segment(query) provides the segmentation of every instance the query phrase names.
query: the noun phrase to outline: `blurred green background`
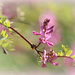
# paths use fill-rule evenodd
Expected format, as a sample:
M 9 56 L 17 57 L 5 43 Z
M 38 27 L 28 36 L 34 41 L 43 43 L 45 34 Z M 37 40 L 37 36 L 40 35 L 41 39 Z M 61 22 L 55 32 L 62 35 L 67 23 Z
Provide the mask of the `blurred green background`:
M 48 3 L 43 2 L 39 3 L 33 2 L 19 4 L 15 3 L 7 2 L 9 3 L 4 2 L 6 3 L 3 3 L 3 8 L 2 10 L 4 15 L 8 16 L 13 22 L 12 26 L 15 28 L 19 28 L 17 30 L 25 36 L 28 40 L 37 45 L 39 42 L 39 36 L 37 36 L 33 35 L 32 31 L 35 31 L 40 32 L 40 26 L 39 22 L 40 18 L 41 15 L 45 13 L 43 12 L 49 11 L 53 13 L 55 15 L 56 21 L 57 28 L 56 29 L 54 32 L 54 33 L 59 35 L 60 36 L 62 37 L 60 39 L 55 38 L 56 40 L 60 40 L 60 42 L 56 43 L 52 49 L 54 49 L 55 52 L 57 52 L 61 50 L 62 50 L 61 44 L 62 46 L 62 44 L 67 45 L 70 47 L 68 48 L 72 48 L 72 44 L 74 43 L 75 39 L 75 6 L 69 3 L 54 3 L 46 2 Z M 42 64 L 39 65 L 38 62 L 38 56 L 34 50 L 32 50 L 28 43 L 27 43 L 20 37 L 15 33 L 14 32 L 13 37 L 15 51 L 11 52 L 10 52 L 7 54 L 6 55 L 4 54 L 2 49 L 0 47 L 0 70 L 3 74 L 3 72 L 8 73 L 7 75 L 14 75 L 19 75 L 19 71 L 21 73 L 20 75 L 25 75 L 25 74 L 32 75 L 43 75 L 41 74 L 46 75 L 46 74 L 49 75 L 57 75 L 55 74 L 62 75 L 70 75 L 71 72 L 71 75 L 72 75 L 71 71 L 69 72 L 67 71 L 72 69 L 71 68 L 71 66 L 67 66 L 63 63 L 65 63 L 65 60 L 61 58 L 59 58 L 56 60 L 59 64 L 59 66 L 55 66 L 49 63 L 46 65 L 49 67 L 45 68 L 42 68 L 41 66 Z M 39 50 L 43 51 L 45 49 L 49 50 L 49 46 L 47 49 L 47 46 L 43 45 L 40 45 L 39 48 Z M 8 72 L 13 72 L 15 73 L 15 74 L 10 74 L 12 73 L 8 74 L 10 73 Z M 58 30 L 60 29 L 60 31 L 58 32 L 56 31 Z M 16 74 L 15 71 L 16 72 L 18 73 L 18 74 Z M 59 34 L 59 32 L 60 32 L 62 33 Z

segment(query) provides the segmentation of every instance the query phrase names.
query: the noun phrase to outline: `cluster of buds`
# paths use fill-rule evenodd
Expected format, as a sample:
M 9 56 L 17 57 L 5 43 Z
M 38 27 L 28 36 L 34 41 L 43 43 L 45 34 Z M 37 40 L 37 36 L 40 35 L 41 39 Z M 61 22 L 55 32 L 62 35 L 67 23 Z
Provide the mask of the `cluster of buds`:
M 40 62 L 44 62 L 43 63 L 42 67 L 47 67 L 46 63 L 48 63 L 48 62 L 53 64 L 53 65 L 57 66 L 59 64 L 57 62 L 53 62 L 56 58 L 57 60 L 57 54 L 52 50 L 49 51 L 49 53 L 46 53 L 46 50 L 44 50 L 42 58 L 42 61 Z

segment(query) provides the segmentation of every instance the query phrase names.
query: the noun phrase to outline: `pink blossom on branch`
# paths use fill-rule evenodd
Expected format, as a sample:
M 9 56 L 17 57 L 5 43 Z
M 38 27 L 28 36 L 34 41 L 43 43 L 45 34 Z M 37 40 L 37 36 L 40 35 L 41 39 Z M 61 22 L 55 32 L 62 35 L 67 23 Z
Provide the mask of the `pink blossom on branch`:
M 62 33 L 61 35 L 62 31 L 61 26 L 60 28 L 57 24 L 57 21 L 55 16 L 52 12 L 48 11 L 46 11 L 46 12 L 41 14 L 39 20 L 40 27 L 41 26 L 44 24 L 41 22 L 45 21 L 43 20 L 47 18 L 51 20 L 50 21 L 48 24 L 49 27 L 54 26 L 54 31 L 51 36 L 53 37 L 48 40 L 52 42 L 55 44 L 56 44 L 60 43 L 62 38 Z
M 52 50 L 49 51 L 51 52 L 46 54 L 46 50 L 44 50 L 42 58 L 44 60 L 40 61 L 43 62 L 42 67 L 47 67 L 46 63 L 50 63 L 49 62 L 56 66 L 58 66 L 58 63 L 56 62 L 52 62 L 57 59 L 57 54 Z
M 51 34 L 53 31 L 54 26 L 49 27 L 48 24 L 50 20 L 49 19 L 45 19 L 42 26 L 40 28 L 40 33 L 38 33 L 35 31 L 33 31 L 33 34 L 36 35 L 40 35 L 40 38 L 39 39 L 41 43 L 46 43 L 50 46 L 53 46 L 53 43 L 48 41 L 51 37 Z

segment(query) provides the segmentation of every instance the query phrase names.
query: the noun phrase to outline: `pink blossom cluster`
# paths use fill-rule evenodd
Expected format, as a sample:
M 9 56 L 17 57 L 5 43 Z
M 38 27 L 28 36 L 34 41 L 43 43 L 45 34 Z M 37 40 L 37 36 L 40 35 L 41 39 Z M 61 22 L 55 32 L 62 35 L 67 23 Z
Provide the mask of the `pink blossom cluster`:
M 35 35 L 39 35 L 40 36 L 39 41 L 42 43 L 47 43 L 50 47 L 53 46 L 53 43 L 48 40 L 51 38 L 51 34 L 53 31 L 54 26 L 51 26 L 51 28 L 48 24 L 50 20 L 49 19 L 45 19 L 42 26 L 40 28 L 40 33 L 38 33 L 35 31 L 33 31 L 34 36 Z M 52 50 L 49 51 L 49 53 L 46 53 L 46 50 L 44 50 L 42 58 L 42 61 L 40 62 L 44 62 L 43 63 L 42 67 L 47 67 L 46 64 L 48 62 L 52 63 L 53 65 L 57 66 L 59 64 L 57 62 L 53 62 L 56 58 L 57 60 L 57 54 Z
M 47 67 L 46 63 L 49 62 L 56 66 L 59 64 L 57 62 L 53 62 L 56 58 L 57 60 L 57 54 L 52 50 L 50 50 L 50 52 L 46 54 L 46 50 L 44 50 L 42 58 L 44 60 L 40 61 L 43 62 L 42 68 L 43 67 Z

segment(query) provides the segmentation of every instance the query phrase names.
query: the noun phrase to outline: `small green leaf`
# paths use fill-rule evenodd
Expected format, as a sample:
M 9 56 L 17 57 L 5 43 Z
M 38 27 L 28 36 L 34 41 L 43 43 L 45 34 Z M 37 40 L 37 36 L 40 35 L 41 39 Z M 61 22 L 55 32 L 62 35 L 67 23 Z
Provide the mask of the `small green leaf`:
M 8 34 L 6 34 L 5 37 L 6 39 L 8 36 Z
M 5 17 L 4 19 L 3 17 L 2 23 L 4 23 L 8 18 L 9 17 Z
M 73 51 L 69 49 L 66 54 L 68 56 L 70 56 L 71 55 Z
M 15 49 L 9 49 L 9 51 L 15 51 Z
M 8 19 L 7 23 L 7 27 L 10 27 L 10 21 Z
M 62 46 L 63 50 L 65 47 L 63 44 Z
M 63 44 L 62 47 L 65 53 L 68 51 L 67 46 L 66 48 Z
M 1 35 L 5 38 L 6 38 L 8 37 L 8 33 L 7 35 L 6 30 L 4 30 L 6 31 L 2 30 Z
M 0 41 L 3 37 L 4 36 L 0 36 Z
M 42 59 L 42 57 L 39 58 Z
M 69 56 L 71 55 L 73 51 L 72 50 L 67 47 L 69 46 L 66 46 L 62 45 L 62 47 L 66 55 Z
M 12 29 L 9 29 L 10 33 L 14 32 L 12 30 Z
M 64 55 L 63 52 L 58 52 L 57 56 L 58 55 L 59 56 L 63 56 Z
M 0 20 L 0 24 L 2 24 L 2 20 Z
M 75 59 L 75 55 L 72 56 L 70 57 Z
M 4 38 L 5 37 L 6 31 L 5 29 L 5 31 L 3 30 L 2 30 L 1 34 Z
M 6 26 L 7 26 L 6 22 L 2 23 Z
M 2 44 L 3 47 L 6 48 L 9 44 L 10 43 L 6 43 Z
M 0 40 L 0 45 L 2 45 L 3 41 L 4 40 Z

